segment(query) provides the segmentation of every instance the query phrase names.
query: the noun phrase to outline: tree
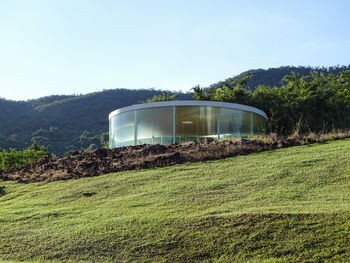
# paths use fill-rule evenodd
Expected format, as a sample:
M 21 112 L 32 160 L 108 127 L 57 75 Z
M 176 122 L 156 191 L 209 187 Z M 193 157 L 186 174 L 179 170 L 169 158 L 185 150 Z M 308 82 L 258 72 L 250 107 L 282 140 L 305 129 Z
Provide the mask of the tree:
M 43 158 L 47 157 L 51 157 L 51 155 L 45 147 L 37 145 L 38 144 L 34 144 L 22 151 L 18 151 L 13 148 L 12 147 L 9 151 L 3 150 L 0 154 L 0 169 L 6 170 L 20 167 L 37 161 Z
M 102 147 L 107 148 L 109 147 L 109 133 L 107 132 L 103 133 L 100 136 L 100 143 Z
M 171 101 L 175 100 L 175 99 L 178 94 L 175 94 L 171 95 L 167 92 L 163 92 L 159 95 L 155 95 L 151 98 L 149 99 L 145 99 L 147 100 L 142 102 L 145 103 L 149 103 L 163 101 Z
M 203 99 L 206 95 L 206 99 L 211 100 L 238 103 L 249 105 L 264 110 L 268 117 L 267 122 L 268 131 L 285 135 L 293 133 L 294 131 L 305 132 L 328 132 L 336 128 L 350 128 L 350 71 L 348 70 L 337 75 L 312 72 L 306 76 L 293 72 L 282 79 L 284 83 L 279 89 L 261 85 L 254 90 L 250 89 L 248 85 L 249 78 L 236 79 L 229 81 L 231 85 L 222 84 L 221 86 L 217 86 L 214 93 L 212 88 L 208 89 L 203 89 L 198 86 L 194 87 L 194 99 Z

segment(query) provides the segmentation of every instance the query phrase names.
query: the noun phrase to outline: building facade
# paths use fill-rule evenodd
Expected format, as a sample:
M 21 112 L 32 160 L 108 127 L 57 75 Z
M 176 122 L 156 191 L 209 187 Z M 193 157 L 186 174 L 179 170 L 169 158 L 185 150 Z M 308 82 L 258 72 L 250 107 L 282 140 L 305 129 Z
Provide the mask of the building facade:
M 256 108 L 244 105 L 231 103 L 208 101 L 165 101 L 163 102 L 147 103 L 125 107 L 114 111 L 109 116 L 109 147 L 113 148 L 125 146 L 145 144 L 166 144 L 179 143 L 187 141 L 199 141 L 207 138 L 216 139 L 221 139 L 237 137 L 247 137 L 255 135 L 265 134 L 266 130 L 266 114 L 262 111 Z

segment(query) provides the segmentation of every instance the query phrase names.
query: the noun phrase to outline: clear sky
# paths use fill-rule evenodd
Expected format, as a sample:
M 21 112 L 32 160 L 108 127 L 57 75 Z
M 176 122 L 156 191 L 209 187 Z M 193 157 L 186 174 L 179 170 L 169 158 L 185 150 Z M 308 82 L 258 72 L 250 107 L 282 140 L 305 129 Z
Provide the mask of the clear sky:
M 275 67 L 291 65 L 318 66 L 350 65 L 350 1 L 346 0 L 209 0 L 20 0 L 0 0 L 0 97 L 15 100 L 23 100 L 55 94 L 83 94 L 105 89 L 124 88 L 131 89 L 150 88 L 187 91 L 197 84 L 205 86 L 238 74 L 249 69 Z

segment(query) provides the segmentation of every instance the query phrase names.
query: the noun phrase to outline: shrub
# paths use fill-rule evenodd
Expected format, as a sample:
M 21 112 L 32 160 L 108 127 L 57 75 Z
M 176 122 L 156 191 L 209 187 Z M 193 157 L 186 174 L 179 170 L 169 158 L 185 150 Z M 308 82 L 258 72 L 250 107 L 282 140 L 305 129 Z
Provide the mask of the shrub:
M 23 166 L 27 164 L 33 163 L 41 159 L 42 158 L 49 157 L 51 156 L 47 149 L 45 147 L 37 145 L 38 144 L 33 144 L 33 145 L 22 151 L 16 151 L 18 150 L 12 148 L 8 151 L 4 150 L 0 153 L 0 169 L 5 170 L 16 168 Z
M 5 193 L 5 186 L 0 186 L 0 196 L 4 195 Z

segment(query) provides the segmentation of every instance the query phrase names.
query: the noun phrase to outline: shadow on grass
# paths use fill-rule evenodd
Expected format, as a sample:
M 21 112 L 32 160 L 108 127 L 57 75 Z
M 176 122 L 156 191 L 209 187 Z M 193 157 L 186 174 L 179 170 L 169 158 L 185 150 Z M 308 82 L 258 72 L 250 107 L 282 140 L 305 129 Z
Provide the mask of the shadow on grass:
M 5 190 L 5 186 L 0 186 L 0 197 L 6 194 Z

